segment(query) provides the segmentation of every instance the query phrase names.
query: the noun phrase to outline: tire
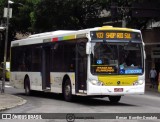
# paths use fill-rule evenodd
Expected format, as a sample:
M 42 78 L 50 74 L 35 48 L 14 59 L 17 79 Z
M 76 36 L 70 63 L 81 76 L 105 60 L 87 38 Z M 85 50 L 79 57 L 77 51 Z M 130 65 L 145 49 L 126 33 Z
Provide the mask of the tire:
M 25 87 L 24 85 L 25 90 L 25 94 L 28 96 L 31 95 L 30 85 L 30 81 L 28 77 L 26 78 L 25 79 L 24 83 Z
M 67 79 L 64 84 L 63 91 L 64 100 L 69 102 L 72 101 L 72 92 L 71 83 L 69 79 Z
M 109 99 L 111 103 L 118 103 L 120 101 L 121 97 L 122 96 L 109 96 Z

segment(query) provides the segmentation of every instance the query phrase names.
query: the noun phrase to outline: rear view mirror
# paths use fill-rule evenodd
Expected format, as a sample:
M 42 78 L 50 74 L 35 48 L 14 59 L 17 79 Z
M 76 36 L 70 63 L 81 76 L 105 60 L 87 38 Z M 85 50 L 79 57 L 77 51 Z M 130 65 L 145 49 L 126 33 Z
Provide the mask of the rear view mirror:
M 144 50 L 144 59 L 146 59 L 146 52 Z
M 91 43 L 87 42 L 86 45 L 86 54 L 91 54 Z

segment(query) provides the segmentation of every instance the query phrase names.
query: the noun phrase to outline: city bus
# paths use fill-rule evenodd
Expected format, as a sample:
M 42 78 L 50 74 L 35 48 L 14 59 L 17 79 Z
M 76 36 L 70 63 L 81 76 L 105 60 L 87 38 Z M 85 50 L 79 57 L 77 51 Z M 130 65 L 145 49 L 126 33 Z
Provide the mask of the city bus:
M 10 81 L 12 85 L 16 88 L 20 88 L 25 90 L 26 95 L 29 95 L 33 90 L 55 93 L 61 93 L 66 101 L 71 101 L 74 96 L 106 97 L 108 97 L 111 102 L 119 102 L 122 96 L 127 95 L 144 94 L 145 90 L 145 57 L 144 44 L 142 38 L 141 30 L 126 28 L 121 28 L 109 26 L 101 26 L 103 27 L 98 27 L 74 31 L 62 30 L 37 34 L 32 35 L 25 39 L 13 41 L 11 43 L 11 70 Z

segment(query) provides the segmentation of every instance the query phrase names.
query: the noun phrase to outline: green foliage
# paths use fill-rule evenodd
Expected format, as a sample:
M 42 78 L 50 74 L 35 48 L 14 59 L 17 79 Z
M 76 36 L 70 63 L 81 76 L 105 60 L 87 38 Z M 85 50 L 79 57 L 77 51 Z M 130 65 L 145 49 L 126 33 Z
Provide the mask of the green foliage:
M 8 30 L 12 31 L 13 35 L 17 32 L 25 34 L 30 33 L 36 33 L 50 31 L 65 29 L 66 30 L 73 29 L 80 29 L 87 28 L 104 25 L 105 22 L 112 21 L 122 20 L 123 16 L 125 15 L 127 19 L 127 26 L 130 27 L 140 28 L 141 24 L 146 24 L 150 18 L 141 19 L 132 17 L 132 11 L 131 7 L 133 2 L 140 2 L 140 3 L 145 1 L 147 0 L 11 0 L 15 2 L 11 6 L 13 9 L 13 17 L 10 21 L 10 29 Z M 110 11 L 113 4 L 114 3 L 116 3 L 116 6 L 115 11 L 119 10 L 117 11 L 119 12 L 115 15 L 108 17 L 101 17 L 99 16 L 101 12 L 103 9 L 108 10 Z M 3 7 L 0 7 L 0 19 L 4 21 L 3 16 Z M 125 13 L 122 11 L 124 10 L 119 8 L 122 7 L 129 7 L 129 12 Z M 1 0 L 0 2 L 0 6 L 5 6 L 7 0 Z M 121 26 L 120 22 L 119 25 L 117 26 Z
M 33 14 L 35 18 L 32 24 L 35 32 L 40 32 L 57 30 L 62 29 L 79 29 L 83 28 L 92 27 L 99 25 L 100 25 L 99 20 L 98 22 L 99 16 L 98 17 L 100 10 L 107 7 L 106 6 L 109 0 L 102 0 L 98 1 L 94 0 L 56 0 L 53 1 L 49 0 L 42 0 L 37 6 L 34 11 L 34 14 Z
M 10 21 L 12 25 L 12 27 L 15 31 L 16 32 L 22 33 L 25 34 L 32 32 L 31 26 L 32 28 L 32 23 L 34 20 L 33 15 L 34 11 L 33 13 L 35 7 L 38 3 L 39 2 L 41 1 L 39 0 L 14 0 L 14 4 L 12 5 L 13 11 L 13 17 Z
M 136 18 L 132 17 L 132 4 L 133 2 L 142 3 L 147 1 L 152 2 L 151 0 L 11 0 L 15 3 L 9 6 L 13 9 L 13 16 L 10 20 L 9 29 L 9 42 L 14 39 L 16 33 L 28 34 L 29 33 L 36 33 L 52 31 L 57 30 L 75 30 L 93 27 L 103 26 L 106 22 L 115 22 L 117 21 L 115 24 L 111 23 L 111 25 L 121 26 L 121 23 L 117 20 L 123 20 L 121 19 L 125 17 L 127 22 L 127 27 L 136 28 L 140 29 L 140 28 L 144 27 L 145 28 L 146 23 L 151 19 L 158 19 L 156 18 Z M 7 0 L 0 0 L 0 22 L 4 24 L 6 22 L 6 18 L 3 18 L 3 10 L 6 5 L 7 7 Z M 100 17 L 100 14 L 104 9 L 108 11 L 112 10 L 115 11 L 115 14 L 112 13 L 112 16 L 106 17 Z M 128 8 L 129 12 L 124 12 L 124 7 Z M 1 42 L 4 42 L 4 33 L 6 32 L 3 32 L 3 41 Z M 153 1 L 159 3 L 160 3 L 160 1 Z M 113 10 L 113 5 L 115 5 L 115 7 Z

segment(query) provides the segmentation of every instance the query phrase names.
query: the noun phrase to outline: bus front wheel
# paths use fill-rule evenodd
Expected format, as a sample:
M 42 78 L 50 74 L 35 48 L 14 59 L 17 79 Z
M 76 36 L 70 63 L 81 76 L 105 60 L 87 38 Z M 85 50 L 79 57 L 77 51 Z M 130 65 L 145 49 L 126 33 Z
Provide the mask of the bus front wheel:
M 25 86 L 25 93 L 26 95 L 30 95 L 31 94 L 30 85 L 30 81 L 28 77 L 26 78 L 25 79 L 24 86 L 25 84 L 24 88 Z
M 71 83 L 69 79 L 67 79 L 64 84 L 63 91 L 64 99 L 69 102 L 70 101 L 72 100 L 72 92 Z
M 122 96 L 109 96 L 109 99 L 111 103 L 118 103 L 120 101 L 121 97 Z

